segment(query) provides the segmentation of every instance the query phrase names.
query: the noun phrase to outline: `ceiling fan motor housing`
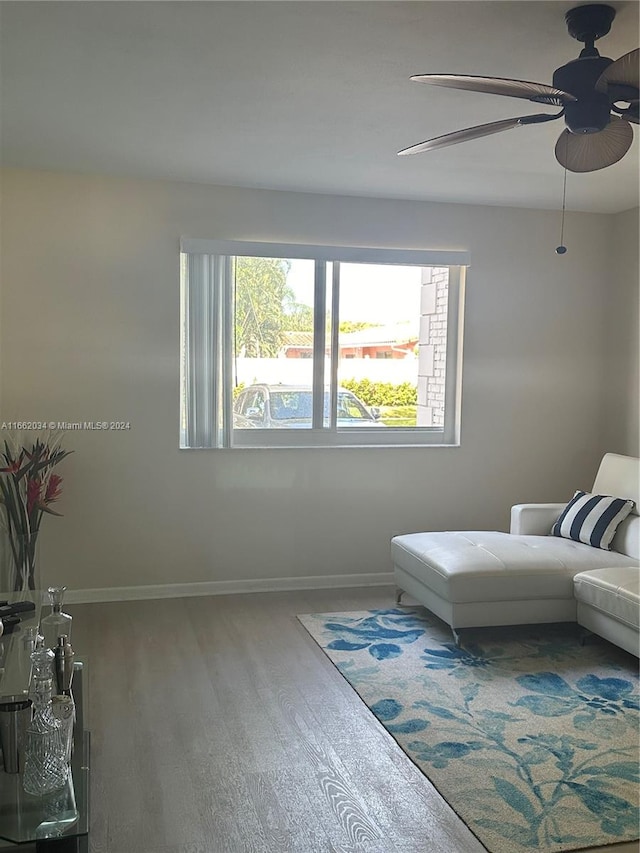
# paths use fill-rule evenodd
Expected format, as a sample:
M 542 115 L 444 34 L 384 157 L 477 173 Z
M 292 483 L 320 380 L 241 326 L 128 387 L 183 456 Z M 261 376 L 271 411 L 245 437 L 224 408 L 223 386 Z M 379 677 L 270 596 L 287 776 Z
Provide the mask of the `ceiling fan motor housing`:
M 610 58 L 597 56 L 584 56 L 571 61 L 554 72 L 553 86 L 575 96 L 578 100 L 565 104 L 565 121 L 568 128 L 574 133 L 596 133 L 606 128 L 610 118 L 610 100 L 606 93 L 597 91 L 595 87 L 596 82 L 605 69 L 614 61 Z

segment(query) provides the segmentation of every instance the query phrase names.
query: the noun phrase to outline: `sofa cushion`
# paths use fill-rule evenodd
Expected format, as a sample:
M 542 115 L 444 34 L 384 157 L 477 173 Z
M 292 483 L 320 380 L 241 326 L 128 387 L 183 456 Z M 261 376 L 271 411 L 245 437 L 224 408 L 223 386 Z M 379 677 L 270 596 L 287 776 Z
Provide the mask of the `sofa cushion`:
M 640 566 L 626 566 L 610 567 L 578 573 L 574 578 L 575 597 L 578 601 L 590 606 L 635 629 L 640 631 Z
M 630 514 L 634 507 L 634 501 L 607 495 L 592 494 L 577 490 L 573 497 L 550 530 L 553 536 L 566 538 L 608 551 L 619 524 Z
M 459 603 L 490 601 L 573 598 L 573 576 L 581 571 L 609 566 L 635 565 L 637 561 L 625 555 L 606 551 L 570 540 L 548 536 L 516 535 L 493 531 L 416 532 L 392 538 L 391 549 L 393 562 L 447 601 Z

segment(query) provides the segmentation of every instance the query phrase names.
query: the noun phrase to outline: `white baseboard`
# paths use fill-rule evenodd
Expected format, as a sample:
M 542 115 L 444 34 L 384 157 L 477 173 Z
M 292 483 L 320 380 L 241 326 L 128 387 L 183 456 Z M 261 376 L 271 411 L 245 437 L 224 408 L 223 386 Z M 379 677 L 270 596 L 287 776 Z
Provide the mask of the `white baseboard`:
M 268 592 L 393 585 L 393 572 L 385 573 L 366 573 L 304 577 L 214 581 L 188 583 L 83 589 L 69 589 L 65 594 L 65 602 L 70 604 L 187 597 L 264 592 Z

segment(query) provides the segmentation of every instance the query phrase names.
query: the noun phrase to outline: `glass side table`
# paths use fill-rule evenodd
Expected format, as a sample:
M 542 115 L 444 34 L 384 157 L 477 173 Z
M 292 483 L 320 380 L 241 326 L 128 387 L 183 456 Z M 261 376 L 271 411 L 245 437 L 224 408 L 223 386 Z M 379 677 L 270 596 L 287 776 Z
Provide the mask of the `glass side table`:
M 44 796 L 32 796 L 23 791 L 21 773 L 6 773 L 0 760 L 0 849 L 9 851 L 25 843 L 35 844 L 36 853 L 88 853 L 89 809 L 89 770 L 90 734 L 87 728 L 87 697 L 88 673 L 86 660 L 76 659 L 74 663 L 73 694 L 76 707 L 76 721 L 73 738 L 73 751 L 69 778 L 63 788 Z M 0 702 L 10 697 L 15 701 L 28 697 L 31 675 L 30 650 L 27 641 L 31 629 L 39 626 L 40 608 L 37 604 L 35 611 L 21 614 L 21 622 L 10 634 L 0 637 Z

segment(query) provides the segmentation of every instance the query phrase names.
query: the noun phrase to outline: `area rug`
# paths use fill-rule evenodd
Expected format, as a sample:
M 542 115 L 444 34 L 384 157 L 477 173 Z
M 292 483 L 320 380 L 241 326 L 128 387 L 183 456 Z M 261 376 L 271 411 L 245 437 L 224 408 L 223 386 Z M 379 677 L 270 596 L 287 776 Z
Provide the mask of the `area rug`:
M 528 851 L 565 851 L 638 839 L 639 705 L 637 659 L 596 638 L 580 646 L 577 626 L 561 625 L 466 631 L 460 649 L 455 646 L 447 626 L 421 609 L 413 611 L 398 608 L 360 612 L 302 615 L 299 620 L 389 733 L 491 853 L 524 853 Z

